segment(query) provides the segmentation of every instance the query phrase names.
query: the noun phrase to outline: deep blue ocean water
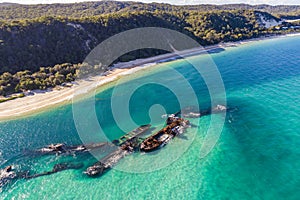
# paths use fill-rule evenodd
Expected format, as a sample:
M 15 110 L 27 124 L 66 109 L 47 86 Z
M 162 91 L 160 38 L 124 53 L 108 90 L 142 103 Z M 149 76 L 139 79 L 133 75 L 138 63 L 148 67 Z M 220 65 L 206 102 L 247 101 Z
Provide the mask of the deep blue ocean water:
M 122 160 L 116 168 L 97 178 L 88 178 L 81 172 L 97 160 L 89 155 L 46 156 L 38 157 L 27 155 L 28 151 L 53 143 L 81 144 L 82 130 L 79 134 L 74 123 L 82 123 L 74 120 L 72 105 L 65 105 L 33 116 L 11 121 L 0 122 L 0 168 L 13 164 L 18 170 L 29 170 L 31 174 L 51 170 L 54 164 L 62 162 L 84 163 L 84 168 L 77 170 L 68 170 L 51 175 L 29 180 L 18 180 L 2 188 L 0 199 L 171 199 L 300 199 L 300 193 L 300 76 L 300 36 L 264 40 L 224 49 L 210 55 L 219 70 L 225 86 L 227 105 L 236 108 L 234 111 L 227 113 L 223 130 L 212 151 L 204 157 L 200 157 L 200 150 L 206 136 L 212 117 L 208 116 L 199 119 L 191 119 L 192 123 L 199 126 L 190 129 L 182 137 L 176 138 L 163 149 L 158 152 L 148 155 L 137 153 Z M 196 95 L 201 110 L 210 106 L 211 100 L 206 84 L 193 67 L 183 60 L 179 60 L 158 65 L 155 70 L 144 72 L 119 86 L 118 92 L 114 93 L 114 88 L 109 88 L 95 95 L 95 108 L 100 126 L 108 139 L 112 140 L 118 138 L 127 131 L 136 128 L 132 125 L 151 123 L 157 131 L 162 125 L 164 120 L 159 117 L 165 112 L 170 113 L 178 111 L 180 103 L 176 96 L 185 97 L 186 105 L 195 103 L 189 90 L 184 90 L 184 85 L 187 80 Z M 92 118 L 88 114 L 94 111 L 88 106 L 90 98 L 81 103 L 84 134 L 104 141 L 93 125 L 86 125 Z M 121 114 L 117 123 L 112 113 L 112 95 L 118 99 L 129 95 L 128 108 L 131 122 Z M 205 55 L 200 55 L 189 58 L 195 62 L 205 65 Z M 154 83 L 161 80 L 172 87 L 181 89 L 175 94 L 167 87 Z M 126 107 L 121 104 L 117 108 L 118 113 L 126 113 Z M 140 86 L 133 94 L 129 93 L 135 84 Z M 221 122 L 224 116 L 221 114 L 214 117 Z

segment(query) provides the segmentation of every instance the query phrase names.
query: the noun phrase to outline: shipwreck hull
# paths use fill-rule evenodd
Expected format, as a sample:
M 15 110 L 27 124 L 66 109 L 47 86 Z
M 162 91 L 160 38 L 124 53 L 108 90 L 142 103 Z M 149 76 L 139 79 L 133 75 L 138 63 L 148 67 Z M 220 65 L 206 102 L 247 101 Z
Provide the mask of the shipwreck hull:
M 181 118 L 179 118 L 174 115 L 170 117 L 168 117 L 167 122 L 166 121 L 167 126 L 155 134 L 149 137 L 141 143 L 140 147 L 140 151 L 147 152 L 151 152 L 156 150 L 164 146 L 168 143 L 175 137 L 183 132 L 189 125 L 189 121 Z M 183 131 L 178 131 L 181 129 Z

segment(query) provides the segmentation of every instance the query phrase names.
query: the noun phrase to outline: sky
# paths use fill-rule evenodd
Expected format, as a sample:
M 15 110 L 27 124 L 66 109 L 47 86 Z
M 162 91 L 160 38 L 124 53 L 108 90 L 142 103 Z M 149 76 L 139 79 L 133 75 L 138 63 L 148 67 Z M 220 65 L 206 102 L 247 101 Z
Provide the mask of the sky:
M 161 2 L 180 5 L 185 4 L 220 4 L 237 3 L 256 4 L 260 4 L 281 5 L 300 5 L 300 1 L 298 0 L 132 0 L 135 1 L 139 1 L 147 3 L 156 2 Z M 0 3 L 5 2 L 9 2 L 25 4 L 36 4 L 41 3 L 45 4 L 54 3 L 70 3 L 88 1 L 94 1 L 92 0 L 0 0 Z

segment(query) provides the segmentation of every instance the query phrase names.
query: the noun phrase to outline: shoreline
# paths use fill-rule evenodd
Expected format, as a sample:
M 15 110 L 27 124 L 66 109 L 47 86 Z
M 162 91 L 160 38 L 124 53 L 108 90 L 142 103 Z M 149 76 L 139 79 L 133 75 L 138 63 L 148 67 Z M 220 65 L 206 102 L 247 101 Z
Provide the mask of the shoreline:
M 85 95 L 86 95 L 103 87 L 118 80 L 123 76 L 134 74 L 137 72 L 145 71 L 147 69 L 151 70 L 160 64 L 170 62 L 178 59 L 178 54 L 186 56 L 201 55 L 220 48 L 227 49 L 225 48 L 235 47 L 253 42 L 293 36 L 300 36 L 300 33 L 291 33 L 291 34 L 267 36 L 232 42 L 221 43 L 204 47 L 200 46 L 200 47 L 177 52 L 160 55 L 148 58 L 135 60 L 124 63 L 117 63 L 109 70 L 109 75 L 98 75 L 82 80 L 76 80 L 72 87 L 64 87 L 61 89 L 53 89 L 50 91 L 45 91 L 37 93 L 31 96 L 27 96 L 0 103 L 0 121 L 12 120 L 37 114 L 50 109 L 71 103 L 77 90 L 84 91 L 75 97 Z

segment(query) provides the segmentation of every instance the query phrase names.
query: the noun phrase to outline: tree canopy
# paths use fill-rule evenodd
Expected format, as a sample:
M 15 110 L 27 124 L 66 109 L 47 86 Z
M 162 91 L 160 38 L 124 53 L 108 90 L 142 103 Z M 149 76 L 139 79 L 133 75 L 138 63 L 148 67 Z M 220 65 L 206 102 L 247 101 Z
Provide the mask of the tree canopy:
M 300 8 L 287 6 L 270 6 L 266 5 L 254 6 L 243 4 L 216 6 L 218 5 L 178 6 L 154 3 L 148 4 L 133 2 L 102 1 L 94 2 L 67 4 L 33 5 L 0 4 L 0 42 L 0 87 L 0 95 L 8 95 L 12 93 L 30 89 L 43 89 L 56 86 L 68 81 L 74 80 L 84 59 L 96 45 L 113 35 L 130 29 L 142 27 L 163 27 L 179 31 L 191 37 L 203 45 L 215 44 L 221 42 L 234 41 L 262 36 L 269 34 L 282 34 L 293 30 L 283 30 L 277 27 L 267 28 L 258 21 L 262 16 L 268 20 L 279 21 L 278 17 L 282 11 L 287 15 L 297 13 Z M 114 62 L 125 61 L 157 55 L 167 52 L 155 49 L 142 49 L 128 53 L 119 58 Z M 292 23 L 286 23 L 281 26 L 292 26 Z M 275 16 L 265 11 L 277 14 Z

